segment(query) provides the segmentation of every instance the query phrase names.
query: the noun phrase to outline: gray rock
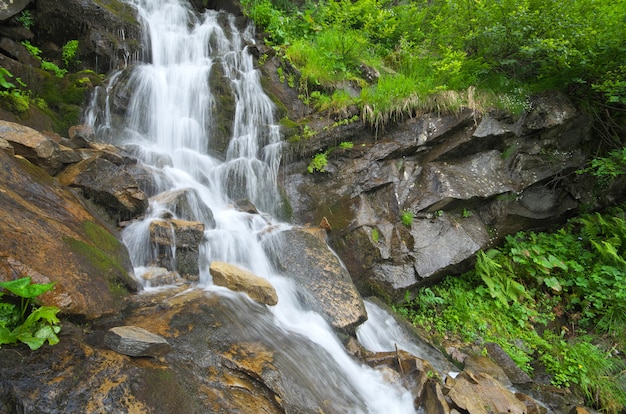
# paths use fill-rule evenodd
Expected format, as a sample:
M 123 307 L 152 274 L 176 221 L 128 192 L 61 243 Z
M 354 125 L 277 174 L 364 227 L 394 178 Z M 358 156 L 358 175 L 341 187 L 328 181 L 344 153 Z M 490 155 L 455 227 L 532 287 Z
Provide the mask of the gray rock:
M 181 220 L 175 219 L 169 219 L 165 220 L 155 220 L 150 223 L 150 240 L 156 253 L 156 261 L 155 265 L 169 269 L 171 271 L 175 271 L 185 278 L 191 280 L 198 280 L 199 276 L 199 246 L 204 235 L 205 226 L 202 222 Z
M 161 356 L 165 355 L 171 351 L 171 347 L 167 340 L 160 336 L 152 333 L 142 328 L 135 326 L 122 326 L 109 329 L 104 339 L 106 345 L 111 349 L 122 354 L 135 357 L 156 356 Z
M 351 280 L 350 275 L 334 252 L 329 249 L 324 239 L 304 229 L 295 229 L 272 234 L 265 241 L 265 246 L 275 259 L 277 267 L 288 276 L 296 279 L 301 287 L 300 293 L 302 302 L 310 309 L 319 313 L 336 329 L 351 330 L 366 320 L 367 316 L 363 300 Z
M 108 211 L 111 216 L 118 221 L 136 217 L 144 213 L 148 206 L 148 198 L 131 175 L 125 169 L 123 165 L 117 165 L 99 155 L 72 165 L 64 170 L 58 177 L 61 183 L 73 187 L 80 188 L 85 196 Z
M 0 4 L 0 21 L 4 21 L 8 19 L 21 12 L 32 0 L 11 0 L 9 1 L 2 1 Z

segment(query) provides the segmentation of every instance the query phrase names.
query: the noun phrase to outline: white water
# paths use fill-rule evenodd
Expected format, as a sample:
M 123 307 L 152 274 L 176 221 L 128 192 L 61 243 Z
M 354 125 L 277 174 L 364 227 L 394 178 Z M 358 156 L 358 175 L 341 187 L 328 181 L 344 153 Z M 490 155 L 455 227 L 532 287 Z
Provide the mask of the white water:
M 103 111 L 91 111 L 88 119 L 98 130 L 107 132 L 116 144 L 131 143 L 138 147 L 142 162 L 153 167 L 158 181 L 156 193 L 185 189 L 194 209 L 192 219 L 206 223 L 205 240 L 201 246 L 200 283 L 223 295 L 224 288 L 213 287 L 208 269 L 211 261 L 223 261 L 241 266 L 270 281 L 278 291 L 279 303 L 272 308 L 274 316 L 271 323 L 295 336 L 307 338 L 323 355 L 305 352 L 291 356 L 294 365 L 316 367 L 309 375 L 318 383 L 314 386 L 303 383 L 302 387 L 328 387 L 336 399 L 345 399 L 340 412 L 369 413 L 414 413 L 413 398 L 407 390 L 386 384 L 379 372 L 356 363 L 345 351 L 344 347 L 321 316 L 302 308 L 298 302 L 294 282 L 274 270 L 262 246 L 263 234 L 288 226 L 274 219 L 281 205 L 276 180 L 280 157 L 280 132 L 273 119 L 273 105 L 260 86 L 259 73 L 253 66 L 253 60 L 244 44 L 253 39 L 250 32 L 241 33 L 235 26 L 233 17 L 210 10 L 197 17 L 185 0 L 126 0 L 137 8 L 144 28 L 146 47 L 150 52 L 150 63 L 137 62 L 128 81 L 128 88 L 132 93 L 123 132 L 117 133 L 108 110 L 109 96 Z M 216 157 L 209 152 L 214 110 L 217 104 L 209 86 L 209 76 L 220 64 L 224 75 L 222 82 L 229 83 L 235 96 L 236 110 L 232 127 L 233 135 L 223 156 Z M 123 234 L 137 272 L 152 261 L 155 253 L 149 249 L 148 224 L 163 214 L 168 207 L 152 201 L 147 217 L 127 227 Z M 251 214 L 234 209 L 235 197 L 247 199 L 255 205 L 261 214 Z M 117 74 L 111 78 L 113 83 L 124 76 Z M 261 325 L 252 329 L 263 330 Z

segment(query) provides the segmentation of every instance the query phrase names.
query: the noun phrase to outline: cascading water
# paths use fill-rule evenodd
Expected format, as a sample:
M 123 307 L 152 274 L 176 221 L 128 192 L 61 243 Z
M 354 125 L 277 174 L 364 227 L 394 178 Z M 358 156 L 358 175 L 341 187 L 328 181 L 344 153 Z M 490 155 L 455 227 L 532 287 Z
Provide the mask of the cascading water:
M 346 352 L 332 330 L 320 315 L 303 309 L 297 298 L 295 282 L 280 275 L 273 267 L 262 244 L 263 234 L 288 226 L 275 219 L 282 208 L 276 182 L 280 156 L 280 133 L 273 119 L 273 105 L 260 86 L 259 72 L 254 69 L 252 57 L 243 43 L 253 40 L 250 31 L 242 33 L 236 28 L 233 16 L 209 10 L 199 16 L 193 12 L 186 0 L 126 0 L 136 7 L 143 26 L 150 63 L 137 62 L 128 75 L 113 74 L 111 82 L 126 79 L 130 98 L 126 117 L 121 127 L 112 123 L 107 100 L 103 110 L 91 109 L 87 117 L 103 138 L 118 144 L 132 144 L 142 162 L 155 170 L 154 195 L 184 190 L 193 214 L 185 219 L 203 222 L 206 229 L 201 248 L 200 284 L 230 298 L 223 288 L 213 287 L 208 268 L 211 261 L 221 261 L 239 265 L 270 281 L 277 290 L 280 303 L 272 308 L 273 320 L 255 319 L 253 329 L 271 341 L 276 328 L 300 338 L 307 338 L 311 346 L 297 347 L 281 344 L 285 349 L 285 369 L 297 372 L 291 377 L 303 379 L 297 385 L 305 388 L 318 398 L 332 404 L 331 412 L 414 413 L 413 399 L 408 391 L 385 382 L 379 372 L 356 363 Z M 219 67 L 235 98 L 231 140 L 223 156 L 216 156 L 210 151 L 214 109 L 218 105 L 209 85 L 212 72 Z M 122 233 L 138 273 L 152 261 L 155 253 L 151 251 L 148 228 L 151 221 L 167 215 L 176 216 L 165 204 L 152 200 L 146 218 L 129 225 Z M 239 198 L 249 200 L 262 214 L 251 214 L 232 207 Z M 239 309 L 244 313 L 252 304 Z

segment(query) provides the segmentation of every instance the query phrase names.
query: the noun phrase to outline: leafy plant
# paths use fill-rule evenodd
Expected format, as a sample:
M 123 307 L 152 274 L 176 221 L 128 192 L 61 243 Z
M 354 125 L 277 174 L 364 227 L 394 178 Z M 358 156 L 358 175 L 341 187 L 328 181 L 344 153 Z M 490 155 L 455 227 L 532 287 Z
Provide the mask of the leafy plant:
M 307 171 L 311 174 L 315 172 L 325 172 L 325 169 L 328 163 L 327 155 L 326 151 L 315 155 L 312 159 L 307 168 Z
M 77 54 L 78 50 L 79 44 L 78 40 L 69 40 L 62 48 L 62 58 L 64 62 L 66 67 L 69 67 L 70 65 L 74 65 L 79 63 Z
M 29 276 L 11 281 L 0 282 L 0 288 L 4 289 L 17 299 L 17 304 L 4 300 L 0 301 L 0 344 L 13 344 L 19 341 L 24 343 L 34 350 L 39 348 L 47 341 L 51 346 L 59 342 L 57 335 L 60 331 L 59 320 L 56 315 L 60 309 L 52 306 L 33 306 L 38 296 L 53 289 L 55 283 L 41 284 L 32 283 Z M 0 298 L 4 298 L 5 292 L 0 292 Z
M 413 222 L 414 218 L 414 214 L 412 211 L 408 210 L 404 210 L 401 214 L 400 218 L 402 223 L 405 227 L 410 228 Z
M 16 19 L 22 26 L 28 30 L 29 30 L 34 26 L 35 20 L 34 22 L 34 17 L 31 11 L 29 10 L 23 10 L 20 15 L 21 16 L 16 17 Z
M 54 73 L 57 78 L 63 78 L 67 74 L 67 70 L 59 68 L 55 63 L 45 60 L 40 57 L 41 49 L 36 46 L 32 45 L 28 40 L 21 42 L 26 48 L 30 54 L 41 62 L 41 68 L 47 71 L 50 71 Z

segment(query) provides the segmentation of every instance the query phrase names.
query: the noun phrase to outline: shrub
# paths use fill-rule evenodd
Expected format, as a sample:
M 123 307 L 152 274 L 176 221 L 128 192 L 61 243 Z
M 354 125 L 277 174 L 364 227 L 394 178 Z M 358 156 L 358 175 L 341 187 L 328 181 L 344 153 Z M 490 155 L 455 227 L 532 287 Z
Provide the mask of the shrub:
M 405 227 L 410 228 L 413 222 L 414 218 L 414 214 L 413 212 L 408 210 L 404 210 L 401 214 L 400 218 L 402 223 Z
M 325 172 L 325 169 L 328 163 L 326 151 L 315 155 L 309 164 L 306 170 L 310 173 L 319 172 Z

